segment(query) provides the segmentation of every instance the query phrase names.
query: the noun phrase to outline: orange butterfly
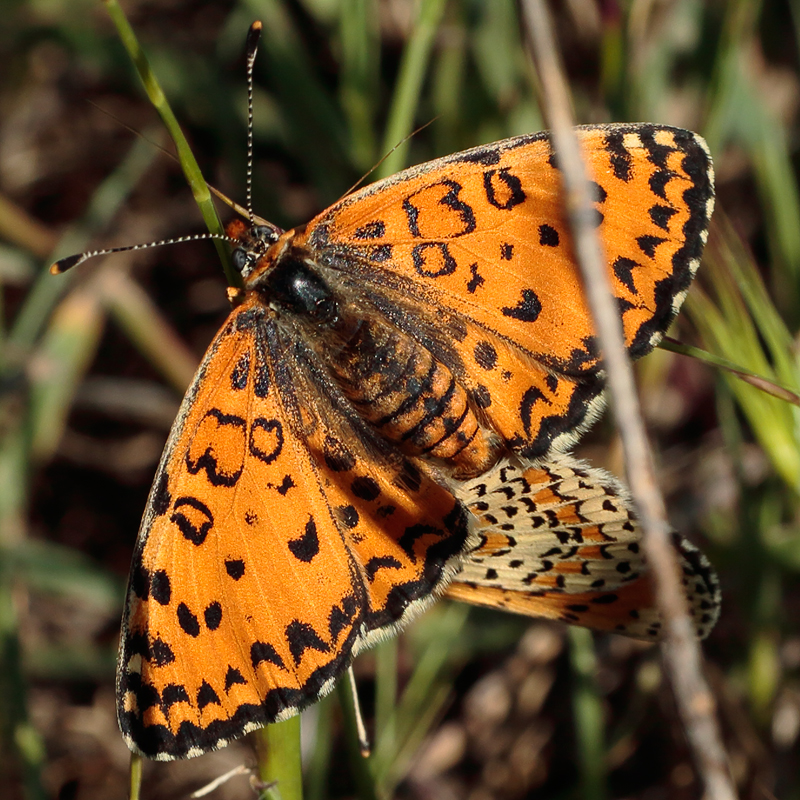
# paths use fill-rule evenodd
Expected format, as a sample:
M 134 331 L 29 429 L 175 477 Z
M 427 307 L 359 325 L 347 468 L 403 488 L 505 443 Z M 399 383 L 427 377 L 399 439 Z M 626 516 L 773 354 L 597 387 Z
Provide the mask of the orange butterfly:
M 210 347 L 182 404 L 156 475 L 133 558 L 118 669 L 118 716 L 128 747 L 158 760 L 197 755 L 272 721 L 288 718 L 327 692 L 357 652 L 401 627 L 447 589 L 451 597 L 653 638 L 659 630 L 638 542 L 641 537 L 624 490 L 608 476 L 562 455 L 600 412 L 604 380 L 598 349 L 560 203 L 560 177 L 546 133 L 488 144 L 416 167 L 348 195 L 305 226 L 286 231 L 234 221 L 228 229 L 246 288 Z M 697 269 L 713 205 L 713 170 L 701 138 L 681 129 L 642 124 L 581 127 L 578 135 L 596 187 L 596 217 L 631 356 L 649 353 L 673 320 Z M 719 610 L 717 580 L 703 557 L 676 538 L 699 631 L 707 633 Z

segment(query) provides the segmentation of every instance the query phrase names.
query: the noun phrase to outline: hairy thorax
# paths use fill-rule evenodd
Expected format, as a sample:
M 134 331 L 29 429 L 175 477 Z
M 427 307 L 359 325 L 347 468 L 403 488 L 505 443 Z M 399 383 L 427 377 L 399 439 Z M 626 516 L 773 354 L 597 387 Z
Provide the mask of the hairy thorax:
M 293 326 L 323 364 L 328 375 L 365 421 L 406 455 L 433 458 L 456 479 L 463 479 L 484 473 L 499 457 L 498 439 L 452 370 L 410 334 L 392 325 L 338 284 L 302 252 L 278 241 L 246 281 L 286 324 Z

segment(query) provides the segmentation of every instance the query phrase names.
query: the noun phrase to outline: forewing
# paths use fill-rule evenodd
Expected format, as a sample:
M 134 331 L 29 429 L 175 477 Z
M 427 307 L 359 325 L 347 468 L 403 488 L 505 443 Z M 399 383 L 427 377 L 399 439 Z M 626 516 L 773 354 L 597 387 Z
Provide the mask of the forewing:
M 449 491 L 403 460 L 366 458 L 357 434 L 295 360 L 292 345 L 283 342 L 270 312 L 250 296 L 229 318 L 208 351 L 173 429 L 155 480 L 134 555 L 118 666 L 118 716 L 129 747 L 154 759 L 196 756 L 261 725 L 291 716 L 327 691 L 359 646 L 407 618 L 439 589 L 448 576 L 447 562 L 467 544 L 467 514 Z
M 393 292 L 409 297 L 439 331 L 443 345 L 455 345 L 464 382 L 503 437 L 525 458 L 541 457 L 551 449 L 564 450 L 591 416 L 601 384 L 598 350 L 562 209 L 560 175 L 546 134 L 534 134 L 483 146 L 415 167 L 350 195 L 314 220 L 299 238 L 320 261 L 387 295 Z M 698 265 L 713 204 L 713 171 L 705 142 L 692 132 L 645 124 L 586 127 L 578 130 L 587 168 L 596 185 L 596 219 L 631 356 L 641 356 L 654 347 L 675 316 Z
M 554 461 L 531 466 L 512 464 L 498 466 L 482 477 L 463 484 L 459 495 L 479 520 L 480 546 L 464 557 L 462 569 L 448 589 L 446 596 L 479 605 L 500 608 L 529 616 L 551 618 L 599 630 L 618 632 L 640 639 L 658 639 L 662 623 L 654 604 L 652 579 L 641 545 L 642 533 L 626 489 L 609 474 L 565 455 Z M 672 541 L 683 572 L 683 582 L 698 635 L 703 639 L 715 625 L 721 603 L 718 578 L 704 555 L 680 535 L 674 533 Z

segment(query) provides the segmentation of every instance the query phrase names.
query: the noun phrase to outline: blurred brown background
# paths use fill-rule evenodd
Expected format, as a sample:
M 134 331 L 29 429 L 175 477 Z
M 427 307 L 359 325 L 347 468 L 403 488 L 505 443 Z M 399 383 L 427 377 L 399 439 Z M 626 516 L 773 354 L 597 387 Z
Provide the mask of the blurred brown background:
M 183 389 L 228 308 L 221 266 L 208 243 L 187 244 L 89 262 L 61 279 L 45 274 L 51 259 L 90 247 L 123 245 L 204 230 L 178 165 L 158 149 L 169 145 L 102 4 L 83 0 L 5 0 L 0 29 L 0 310 L 0 796 L 11 798 L 116 799 L 126 792 L 128 754 L 115 727 L 113 676 L 119 618 L 129 558 L 153 473 Z M 123 5 L 208 178 L 234 199 L 244 199 L 246 95 L 242 44 L 252 19 L 264 20 L 264 36 L 256 68 L 255 209 L 283 227 L 302 223 L 336 199 L 413 126 L 435 120 L 394 157 L 409 164 L 542 127 L 534 79 L 525 53 L 516 4 L 510 0 L 415 3 L 410 0 L 275 0 L 243 2 L 132 2 Z M 687 126 L 707 136 L 718 172 L 717 221 L 701 272 L 674 333 L 798 391 L 797 329 L 800 318 L 800 206 L 797 177 L 800 3 L 788 1 L 572 0 L 552 5 L 580 122 L 646 120 Z M 553 626 L 442 603 L 400 639 L 397 714 L 389 720 L 385 701 L 394 694 L 373 653 L 356 661 L 365 710 L 376 733 L 381 792 L 403 798 L 696 798 L 702 795 L 655 648 L 612 636 L 584 637 Z M 694 361 L 658 350 L 638 365 L 641 389 L 673 523 L 704 548 L 721 573 L 724 595 L 723 617 L 705 646 L 734 775 L 744 798 L 800 798 L 799 502 L 800 418 L 796 409 Z M 335 699 L 328 698 L 304 718 L 308 798 L 355 796 Z M 240 763 L 254 763 L 246 742 L 191 762 L 146 766 L 144 798 L 181 797 Z M 615 434 L 605 417 L 579 447 L 580 456 L 622 474 Z M 217 791 L 215 797 L 249 797 L 247 778 L 239 776 Z M 408 97 L 396 91 L 406 69 L 422 76 Z M 587 728 L 581 708 L 602 711 L 600 729 Z

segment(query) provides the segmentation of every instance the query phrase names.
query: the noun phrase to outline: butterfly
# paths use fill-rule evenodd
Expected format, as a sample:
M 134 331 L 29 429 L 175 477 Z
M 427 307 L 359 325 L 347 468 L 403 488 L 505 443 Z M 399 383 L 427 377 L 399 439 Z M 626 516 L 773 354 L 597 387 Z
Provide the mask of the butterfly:
M 627 488 L 613 476 L 565 453 L 534 464 L 514 462 L 500 463 L 490 471 L 459 486 L 457 494 L 478 521 L 479 545 L 463 557 L 461 570 L 446 591 L 446 597 L 474 604 L 626 635 L 643 640 L 658 640 L 663 626 L 655 606 L 653 584 L 642 549 L 642 535 Z M 707 637 L 720 614 L 721 594 L 718 577 L 704 554 L 682 536 L 673 531 L 672 544 L 681 570 L 683 586 L 689 602 L 689 612 L 699 638 Z
M 199 755 L 265 724 L 290 717 L 326 693 L 358 652 L 400 629 L 444 592 L 457 599 L 654 639 L 659 624 L 639 543 L 641 535 L 624 488 L 607 475 L 565 454 L 603 408 L 604 371 L 562 209 L 558 163 L 546 132 L 484 145 L 418 166 L 349 194 L 305 225 L 285 232 L 271 226 L 234 221 L 227 228 L 245 288 L 210 346 L 184 399 L 157 471 L 135 547 L 124 614 L 117 675 L 118 721 L 130 749 L 161 761 Z M 677 313 L 698 266 L 713 206 L 713 168 L 704 140 L 685 130 L 649 124 L 582 127 L 577 132 L 595 190 L 595 216 L 630 355 L 638 358 L 654 348 Z M 716 577 L 704 558 L 679 536 L 675 541 L 700 634 L 712 626 L 720 605 Z

